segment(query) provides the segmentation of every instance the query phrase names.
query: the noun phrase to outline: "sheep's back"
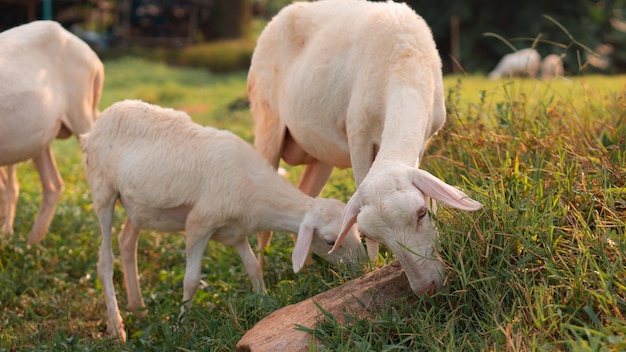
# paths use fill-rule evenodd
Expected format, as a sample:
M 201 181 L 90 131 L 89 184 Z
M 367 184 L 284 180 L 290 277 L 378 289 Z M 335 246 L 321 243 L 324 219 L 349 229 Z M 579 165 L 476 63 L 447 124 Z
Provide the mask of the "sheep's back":
M 198 125 L 184 112 L 163 108 L 137 101 L 127 101 L 113 105 L 102 113 L 87 138 L 85 152 L 88 156 L 89 168 L 94 168 L 107 175 L 121 193 L 137 202 L 158 208 L 170 208 L 175 206 L 197 204 L 204 197 L 211 197 L 206 201 L 217 202 L 226 196 L 230 198 L 245 197 L 250 180 L 255 173 L 273 172 L 267 162 L 258 156 L 252 147 L 232 133 Z
M 82 80 L 83 68 L 87 67 L 102 66 L 97 56 L 84 41 L 67 31 L 59 23 L 52 21 L 35 21 L 0 33 L 0 81 L 5 82 L 11 82 L 6 87 L 12 91 L 31 90 L 37 87 L 57 85 L 51 88 L 64 90 L 65 81 L 69 81 L 76 77 Z

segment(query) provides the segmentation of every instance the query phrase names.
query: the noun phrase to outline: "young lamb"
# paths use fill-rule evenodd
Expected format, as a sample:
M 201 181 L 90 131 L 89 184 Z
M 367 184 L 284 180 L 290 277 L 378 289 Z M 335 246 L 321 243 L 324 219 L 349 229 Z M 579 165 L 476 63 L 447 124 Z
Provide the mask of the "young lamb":
M 247 235 L 262 230 L 271 230 L 297 232 L 298 236 L 292 256 L 294 272 L 300 271 L 310 249 L 332 263 L 355 260 L 364 251 L 358 235 L 354 231 L 349 234 L 345 251 L 328 254 L 335 242 L 341 227 L 340 217 L 346 205 L 335 199 L 312 198 L 303 193 L 276 172 L 256 151 L 253 147 L 232 133 L 194 124 L 186 113 L 158 107 L 139 101 L 128 100 L 114 104 L 103 112 L 89 133 L 80 137 L 87 179 L 92 193 L 93 205 L 99 220 L 102 239 L 99 255 L 98 269 L 105 296 L 108 314 L 108 332 L 125 340 L 124 326 L 118 308 L 113 285 L 113 255 L 111 245 L 111 230 L 115 203 L 119 199 L 128 217 L 119 238 L 119 245 L 128 298 L 128 309 L 133 310 L 144 306 L 138 282 L 136 256 L 138 236 L 141 229 L 153 229 L 159 231 L 186 231 L 186 264 L 183 299 L 189 305 L 200 281 L 201 260 L 208 241 L 212 239 L 223 244 L 235 246 L 256 291 L 262 293 L 265 289 L 261 269 L 248 242 Z
M 544 79 L 563 76 L 564 72 L 563 61 L 561 56 L 554 54 L 550 54 L 544 58 L 541 64 L 541 78 Z
M 491 79 L 498 79 L 503 77 L 516 76 L 528 76 L 533 78 L 537 77 L 541 63 L 541 57 L 535 49 L 530 48 L 526 48 L 503 56 L 493 71 L 490 72 L 488 76 Z
M 89 131 L 97 115 L 104 77 L 103 64 L 88 45 L 53 21 L 34 21 L 0 33 L 0 120 L 0 168 L 6 165 L 6 173 L 1 169 L 0 202 L 4 209 L 0 213 L 5 215 L 2 232 L 12 233 L 19 190 L 14 164 L 32 159 L 40 176 L 43 190 L 42 201 L 37 217 L 28 237 L 28 243 L 39 243 L 47 232 L 63 187 L 63 183 L 50 148 L 51 141 L 56 138 L 67 138 L 73 134 L 81 134 Z
M 319 194 L 334 167 L 343 168 L 352 167 L 357 189 L 349 201 L 343 216 L 342 232 L 333 249 L 338 251 L 347 232 L 356 221 L 359 230 L 366 239 L 370 256 L 376 255 L 379 242 L 383 243 L 398 257 L 415 292 L 419 294 L 440 287 L 443 281 L 443 266 L 433 253 L 433 244 L 437 233 L 428 215 L 429 197 L 455 208 L 477 211 L 482 205 L 458 190 L 418 167 L 428 139 L 443 126 L 446 117 L 441 62 L 430 29 L 423 19 L 406 5 L 398 3 L 347 0 L 294 3 L 282 9 L 265 28 L 259 38 L 252 59 L 248 79 L 248 92 L 255 123 L 255 146 L 273 166 L 277 166 L 281 158 L 291 165 L 307 164 L 299 188 L 311 196 Z M 267 233 L 261 233 L 259 243 L 268 243 Z

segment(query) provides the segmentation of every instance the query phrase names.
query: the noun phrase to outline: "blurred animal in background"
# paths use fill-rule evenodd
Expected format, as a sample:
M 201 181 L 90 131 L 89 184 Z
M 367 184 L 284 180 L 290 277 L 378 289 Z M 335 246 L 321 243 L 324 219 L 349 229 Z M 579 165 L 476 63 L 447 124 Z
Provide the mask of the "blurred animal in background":
M 544 58 L 541 64 L 541 78 L 544 79 L 563 76 L 564 72 L 563 61 L 561 56 L 554 54 L 550 54 Z
M 610 65 L 610 56 L 614 51 L 614 47 L 610 44 L 599 44 L 595 49 L 593 53 L 586 52 L 587 63 L 593 67 L 599 70 L 603 71 L 608 69 Z
M 533 78 L 537 77 L 541 64 L 541 57 L 535 49 L 530 48 L 526 48 L 503 56 L 497 65 L 487 76 L 491 79 L 498 79 L 504 77 L 527 76 Z

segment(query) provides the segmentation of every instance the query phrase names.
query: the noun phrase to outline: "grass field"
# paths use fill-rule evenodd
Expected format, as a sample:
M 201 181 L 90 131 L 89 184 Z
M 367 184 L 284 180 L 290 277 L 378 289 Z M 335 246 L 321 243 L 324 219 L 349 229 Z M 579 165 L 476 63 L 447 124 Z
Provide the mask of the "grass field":
M 536 80 L 492 81 L 472 76 L 445 77 L 449 122 L 430 144 L 421 167 L 465 191 L 485 206 L 480 212 L 466 213 L 441 207 L 435 219 L 440 229 L 438 248 L 449 272 L 443 290 L 413 306 L 390 302 L 372 322 L 353 318 L 349 327 L 340 326 L 331 319 L 315 329 L 323 351 L 490 351 L 564 350 L 583 351 L 620 351 L 626 347 L 626 77 L 582 76 L 544 82 Z M 267 253 L 269 264 L 265 271 L 268 295 L 255 295 L 235 249 L 210 242 L 203 263 L 203 280 L 185 324 L 176 324 L 180 306 L 185 261 L 183 236 L 145 231 L 140 239 L 139 256 L 142 290 L 149 312 L 142 318 L 123 312 L 130 341 L 123 345 L 106 337 L 106 309 L 96 270 L 99 236 L 76 140 L 54 141 L 54 153 L 66 186 L 49 233 L 40 247 L 25 245 L 26 237 L 39 206 L 40 186 L 31 161 L 18 167 L 21 190 L 14 236 L 0 235 L 0 350 L 138 350 L 186 350 L 231 351 L 244 332 L 272 311 L 337 286 L 363 272 L 341 272 L 320 261 L 297 275 L 292 272 L 290 258 L 292 241 L 287 234 L 276 235 Z M 202 70 L 170 67 L 132 57 L 105 62 L 106 78 L 101 108 L 130 97 L 187 111 L 197 123 L 231 130 L 252 143 L 252 120 L 247 108 L 244 72 L 216 76 Z M 350 170 L 336 171 L 322 194 L 346 201 L 354 190 Z M 124 308 L 126 300 L 120 265 L 116 265 L 115 280 L 120 307 Z M 383 247 L 376 266 L 394 259 Z M 122 208 L 116 211 L 116 231 L 120 230 L 124 217 Z M 294 184 L 301 169 L 289 168 Z

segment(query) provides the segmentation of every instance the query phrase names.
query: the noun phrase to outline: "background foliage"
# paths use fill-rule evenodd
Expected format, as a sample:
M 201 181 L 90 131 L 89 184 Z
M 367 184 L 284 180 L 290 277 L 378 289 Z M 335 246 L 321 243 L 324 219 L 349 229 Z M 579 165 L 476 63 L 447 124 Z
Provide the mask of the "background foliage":
M 456 72 L 485 73 L 491 70 L 502 56 L 514 50 L 534 46 L 543 57 L 553 52 L 563 56 L 567 73 L 599 72 L 612 74 L 626 72 L 626 0 L 529 0 L 525 1 L 505 0 L 405 0 L 431 27 L 443 61 L 445 73 Z M 132 2 L 133 20 L 130 26 L 145 36 L 153 35 L 162 39 L 172 36 L 180 36 L 188 27 L 189 17 L 198 21 L 198 27 L 194 37 L 199 48 L 184 49 L 193 53 L 167 54 L 172 62 L 212 67 L 219 72 L 247 69 L 255 39 L 249 40 L 251 31 L 257 33 L 263 27 L 256 24 L 268 21 L 283 7 L 293 2 L 289 0 L 143 0 Z M 121 0 L 66 0 L 53 2 L 53 18 L 69 29 L 76 24 L 101 33 L 104 39 L 110 41 L 109 50 L 126 41 L 119 36 L 123 26 Z M 0 31 L 28 21 L 26 3 L 10 1 L 0 1 Z M 202 61 L 199 56 L 207 50 L 205 43 L 227 41 L 222 47 L 227 53 L 213 64 L 209 61 Z M 607 63 L 607 67 L 599 69 L 587 63 L 594 52 Z M 156 8 L 163 9 L 159 14 L 139 16 L 139 12 L 151 13 Z M 42 6 L 35 6 L 36 19 L 42 18 Z M 458 33 L 452 29 L 453 17 L 459 21 Z M 452 48 L 456 38 L 459 47 Z M 127 42 L 122 48 L 128 50 Z
M 453 63 L 450 57 L 451 51 L 451 16 L 458 16 L 460 23 L 459 49 L 460 53 L 459 62 L 466 72 L 487 72 L 493 68 L 504 54 L 510 53 L 512 49 L 498 38 L 485 36 L 485 33 L 494 33 L 510 41 L 518 49 L 535 46 L 543 57 L 553 53 L 563 55 L 566 68 L 570 73 L 577 74 L 586 60 L 585 49 L 579 45 L 572 45 L 573 39 L 594 51 L 599 44 L 610 44 L 615 49 L 610 55 L 611 66 L 606 72 L 613 73 L 626 71 L 626 0 L 552 0 L 548 1 L 540 0 L 517 1 L 513 0 L 443 0 L 439 1 L 417 0 L 404 1 L 424 18 L 431 27 L 447 72 L 451 72 Z M 567 32 L 551 21 L 543 16 L 550 16 L 564 27 Z M 622 24 L 616 27 L 610 22 Z M 537 38 L 540 42 L 534 43 Z M 593 70 L 592 66 L 586 69 Z

